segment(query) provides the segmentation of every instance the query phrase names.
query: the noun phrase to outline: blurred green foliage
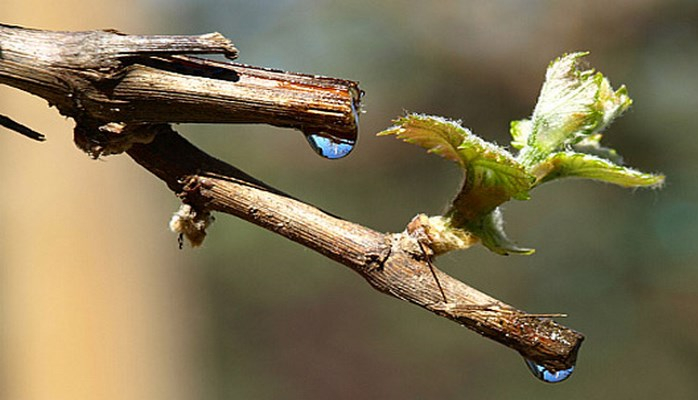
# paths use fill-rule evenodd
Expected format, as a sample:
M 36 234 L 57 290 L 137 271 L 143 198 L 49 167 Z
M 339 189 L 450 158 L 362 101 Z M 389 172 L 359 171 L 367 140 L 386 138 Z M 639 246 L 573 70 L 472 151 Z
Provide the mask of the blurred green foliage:
M 698 397 L 698 266 L 698 179 L 695 170 L 698 141 L 695 131 L 698 102 L 698 2 L 650 0 L 617 2 L 491 1 L 267 1 L 180 0 L 169 3 L 151 0 L 158 14 L 152 31 L 185 34 L 219 31 L 233 40 L 241 51 L 240 62 L 359 80 L 366 93 L 358 147 L 346 160 L 328 161 L 315 155 L 300 132 L 263 126 L 181 126 L 180 130 L 201 147 L 266 182 L 333 213 L 382 231 L 400 231 L 417 212 L 441 213 L 456 190 L 461 175 L 456 166 L 394 141 L 373 136 L 406 111 L 443 115 L 458 120 L 488 140 L 507 144 L 510 120 L 529 117 L 549 61 L 565 51 L 590 50 L 589 63 L 627 88 L 635 102 L 624 118 L 616 122 L 606 144 L 620 150 L 627 162 L 645 171 L 662 171 L 668 178 L 665 190 L 629 192 L 613 186 L 577 181 L 541 186 L 532 202 L 507 204 L 508 233 L 539 250 L 531 257 L 500 257 L 479 248 L 439 258 L 439 267 L 493 296 L 532 312 L 565 312 L 571 316 L 563 322 L 587 335 L 574 376 L 557 386 L 544 385 L 532 377 L 517 354 L 445 320 L 372 291 L 359 277 L 332 261 L 243 221 L 219 215 L 202 250 L 189 251 L 192 278 L 207 312 L 196 321 L 196 357 L 207 398 L 357 399 L 567 398 L 686 399 Z

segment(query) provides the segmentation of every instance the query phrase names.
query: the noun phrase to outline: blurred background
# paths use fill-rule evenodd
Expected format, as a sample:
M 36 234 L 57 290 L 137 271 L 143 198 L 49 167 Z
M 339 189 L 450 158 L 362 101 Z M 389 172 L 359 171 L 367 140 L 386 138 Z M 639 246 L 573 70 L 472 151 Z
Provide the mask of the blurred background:
M 641 0 L 568 2 L 546 1 L 258 1 L 190 0 L 67 1 L 2 0 L 0 22 L 57 30 L 115 29 L 142 34 L 196 34 L 217 31 L 232 39 L 241 52 L 239 62 L 357 80 L 366 92 L 358 146 L 348 158 L 331 162 L 315 155 L 299 132 L 265 126 L 179 125 L 180 132 L 210 153 L 281 189 L 333 213 L 382 231 L 400 231 L 417 212 L 440 213 L 458 188 L 461 177 L 455 165 L 397 140 L 374 136 L 406 111 L 437 114 L 457 119 L 486 139 L 507 144 L 509 120 L 530 116 L 548 62 L 565 52 L 589 49 L 588 63 L 608 76 L 615 87 L 626 83 L 635 102 L 631 110 L 612 126 L 604 140 L 640 170 L 664 172 L 668 177 L 665 189 L 629 191 L 595 182 L 567 181 L 539 188 L 530 201 L 507 204 L 505 214 L 510 237 L 538 251 L 530 257 L 500 257 L 479 247 L 438 259 L 438 266 L 483 291 L 527 311 L 569 313 L 563 323 L 586 334 L 574 375 L 557 386 L 541 383 L 531 375 L 518 354 L 421 309 L 377 293 L 353 272 L 303 247 L 230 216 L 218 215 L 203 248 L 180 250 L 166 224 L 179 203 L 163 184 L 123 155 L 93 161 L 72 144 L 72 124 L 41 100 L 8 87 L 0 87 L 0 112 L 48 135 L 43 145 L 2 129 L 0 138 L 0 399 L 379 399 L 552 398 L 698 399 L 698 195 L 696 117 L 698 98 L 698 4 L 694 1 Z

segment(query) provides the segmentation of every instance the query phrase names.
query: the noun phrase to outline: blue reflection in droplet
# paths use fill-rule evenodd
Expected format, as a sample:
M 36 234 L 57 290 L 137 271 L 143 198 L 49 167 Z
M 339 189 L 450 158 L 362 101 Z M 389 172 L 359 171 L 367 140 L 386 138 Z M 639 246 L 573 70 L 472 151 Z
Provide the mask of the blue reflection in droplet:
M 308 134 L 306 137 L 311 147 L 320 155 L 328 159 L 337 159 L 345 157 L 353 150 L 355 143 L 354 141 L 336 139 L 318 134 Z
M 525 359 L 526 364 L 533 374 L 539 379 L 546 382 L 551 383 L 556 383 L 561 382 L 568 378 L 572 373 L 574 369 L 574 366 L 570 367 L 569 369 L 556 371 L 552 371 L 548 369 L 544 366 L 527 359 Z

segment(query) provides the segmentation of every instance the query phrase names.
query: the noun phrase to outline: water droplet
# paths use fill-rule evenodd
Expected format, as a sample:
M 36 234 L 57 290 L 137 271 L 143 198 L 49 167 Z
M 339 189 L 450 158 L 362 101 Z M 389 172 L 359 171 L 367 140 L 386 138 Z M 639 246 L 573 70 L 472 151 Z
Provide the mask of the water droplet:
M 346 139 L 340 139 L 322 135 L 323 134 L 308 134 L 306 137 L 310 145 L 319 155 L 328 159 L 337 159 L 345 157 L 351 152 L 355 145 L 355 141 Z
M 526 364 L 532 373 L 539 379 L 545 382 L 552 383 L 558 383 L 563 381 L 569 377 L 572 373 L 574 369 L 574 366 L 564 370 L 553 371 L 544 366 L 527 359 L 525 359 Z
M 311 147 L 321 156 L 328 159 L 338 159 L 347 156 L 354 148 L 357 140 L 361 99 L 363 92 L 359 92 L 354 88 L 349 89 L 351 97 L 349 105 L 350 107 L 350 112 L 346 113 L 342 122 L 333 124 L 329 124 L 320 128 L 305 126 L 300 127 L 300 129 L 306 137 Z

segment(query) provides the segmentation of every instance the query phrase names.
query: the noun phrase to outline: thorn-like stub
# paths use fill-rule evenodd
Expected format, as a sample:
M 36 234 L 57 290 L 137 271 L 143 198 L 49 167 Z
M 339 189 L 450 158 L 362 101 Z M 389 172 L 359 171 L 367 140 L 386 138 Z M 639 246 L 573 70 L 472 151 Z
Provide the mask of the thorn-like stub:
M 392 238 L 387 238 L 384 244 L 368 251 L 365 255 L 365 260 L 366 270 L 369 272 L 373 272 L 383 270 L 385 263 L 391 255 L 392 251 Z
M 182 204 L 177 212 L 175 213 L 170 221 L 169 226 L 172 231 L 187 238 L 192 247 L 197 247 L 202 244 L 206 236 L 206 229 L 210 226 L 214 219 L 209 210 L 198 210 L 188 204 Z
M 406 232 L 396 233 L 391 235 L 392 251 L 394 253 L 403 252 L 409 255 L 412 259 L 421 261 L 425 260 L 426 255 L 420 245 L 418 238 Z
M 0 125 L 8 129 L 16 132 L 31 139 L 35 140 L 40 142 L 45 140 L 45 136 L 41 133 L 37 132 L 30 128 L 15 121 L 4 115 L 0 115 Z

